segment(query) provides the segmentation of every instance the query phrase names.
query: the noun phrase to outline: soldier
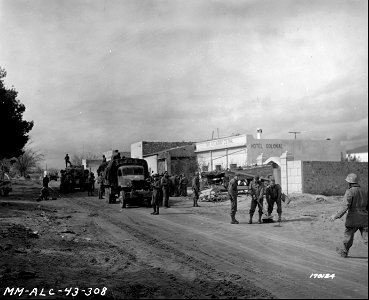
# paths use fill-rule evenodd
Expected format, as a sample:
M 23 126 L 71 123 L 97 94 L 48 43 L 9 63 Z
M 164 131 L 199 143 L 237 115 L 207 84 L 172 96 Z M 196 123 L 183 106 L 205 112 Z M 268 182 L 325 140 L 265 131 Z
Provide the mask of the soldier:
M 188 180 L 185 175 L 186 174 L 182 174 L 182 176 L 181 176 L 179 184 L 180 184 L 180 195 L 183 196 L 187 196 L 187 190 Z
M 173 197 L 173 196 L 177 196 L 175 194 L 176 187 L 175 186 L 175 175 L 173 175 L 169 177 L 170 182 L 169 187 L 169 195 Z
M 114 154 L 113 155 L 112 160 L 119 159 L 121 158 L 119 151 L 120 150 L 114 150 Z
M 163 195 L 164 206 L 167 208 L 169 208 L 169 199 L 170 185 L 170 181 L 169 176 L 167 170 L 166 172 L 165 170 L 164 175 L 161 180 L 162 189 Z
M 264 188 L 259 176 L 255 176 L 253 181 L 250 183 L 249 187 L 249 191 L 252 198 L 251 203 L 251 205 L 249 213 L 250 215 L 249 224 L 252 224 L 252 220 L 256 207 L 257 206 L 258 206 L 258 210 L 259 216 L 258 223 L 260 224 L 262 223 L 261 219 L 263 212 L 263 204 Z
M 238 190 L 237 192 L 238 181 L 238 177 L 236 174 L 233 179 L 231 179 L 228 185 L 228 194 L 230 198 L 231 204 L 231 214 L 230 212 L 231 218 L 231 224 L 239 224 L 239 223 L 235 218 L 235 217 L 237 210 L 237 196 Z
M 105 163 L 106 162 L 106 158 L 104 154 L 102 157 L 102 163 Z
M 270 178 L 270 183 L 267 187 L 265 192 L 268 205 L 268 216 L 271 216 L 272 210 L 273 212 L 274 203 L 278 203 L 277 204 L 278 222 L 281 222 L 282 207 L 281 202 L 281 188 L 279 184 L 275 184 L 275 180 L 274 178 Z
M 90 172 L 88 178 L 88 196 L 93 196 L 94 184 L 95 179 L 94 176 L 93 172 Z
M 49 177 L 50 176 L 46 175 L 45 176 L 43 179 L 43 187 L 47 188 L 48 190 L 48 186 L 50 179 L 49 181 Z
M 150 214 L 155 215 L 159 215 L 159 207 L 161 199 L 161 190 L 162 188 L 159 176 L 158 174 L 154 174 L 153 177 L 154 180 L 152 184 L 153 189 L 152 198 L 151 205 L 152 203 L 153 209 L 154 211 Z
M 347 211 L 343 244 L 343 247 L 336 249 L 337 253 L 343 257 L 347 257 L 349 250 L 353 243 L 355 231 L 359 230 L 361 234 L 365 244 L 367 245 L 368 233 L 368 196 L 367 191 L 360 187 L 358 181 L 358 177 L 355 173 L 351 173 L 346 177 L 345 181 L 349 183 L 349 188 L 347 189 L 343 198 L 342 208 L 334 215 L 333 215 L 328 219 L 332 222 L 336 219 L 341 218 Z
M 70 161 L 69 155 L 67 153 L 65 157 L 65 164 L 67 169 L 68 163 L 70 167 L 72 165 Z
M 195 172 L 195 176 L 192 180 L 193 199 L 193 206 L 195 207 L 199 207 L 199 205 L 197 204 L 199 197 L 200 191 L 200 187 L 199 172 Z
M 101 171 L 98 177 L 98 180 L 97 181 L 99 185 L 98 198 L 99 199 L 103 199 L 104 189 L 103 178 L 103 174 Z

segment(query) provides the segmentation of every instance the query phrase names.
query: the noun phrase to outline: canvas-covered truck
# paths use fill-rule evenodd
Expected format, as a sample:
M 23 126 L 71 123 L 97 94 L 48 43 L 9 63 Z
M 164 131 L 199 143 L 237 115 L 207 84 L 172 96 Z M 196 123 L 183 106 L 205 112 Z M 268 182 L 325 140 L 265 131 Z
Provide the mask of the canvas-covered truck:
M 152 190 L 150 180 L 147 162 L 143 159 L 131 158 L 124 158 L 115 159 L 101 165 L 98 170 L 98 173 L 103 172 L 103 183 L 105 191 L 105 198 L 107 203 L 114 203 L 119 199 L 124 209 L 128 204 L 137 205 L 145 205 L 150 206 L 152 194 Z
M 89 171 L 84 169 L 84 166 L 69 166 L 64 170 L 60 171 L 61 175 L 60 184 L 60 191 L 63 193 L 68 193 L 73 191 L 77 188 L 81 191 L 83 191 L 87 189 L 87 179 L 89 172 Z

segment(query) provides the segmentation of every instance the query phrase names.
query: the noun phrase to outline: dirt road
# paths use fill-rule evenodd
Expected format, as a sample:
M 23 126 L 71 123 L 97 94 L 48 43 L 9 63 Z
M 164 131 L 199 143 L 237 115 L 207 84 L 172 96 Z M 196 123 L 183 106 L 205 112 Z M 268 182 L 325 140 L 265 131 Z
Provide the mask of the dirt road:
M 190 198 L 171 198 L 171 209 L 162 208 L 158 216 L 150 215 L 151 209 L 143 207 L 130 207 L 121 211 L 118 204 L 107 204 L 96 197 L 89 197 L 84 193 L 76 193 L 54 201 L 36 202 L 10 199 L 2 203 L 2 221 L 7 223 L 7 231 L 3 230 L 2 254 L 5 259 L 0 265 L 0 297 L 8 286 L 17 287 L 55 289 L 69 287 L 78 287 L 82 289 L 107 287 L 107 296 L 114 298 L 368 298 L 367 248 L 363 246 L 357 236 L 349 258 L 345 259 L 337 256 L 333 249 L 343 230 L 343 222 L 333 225 L 326 223 L 327 216 L 339 205 L 336 199 L 329 199 L 323 203 L 315 202 L 307 206 L 301 199 L 285 209 L 285 222 L 279 223 L 247 225 L 248 197 L 242 196 L 239 200 L 238 225 L 229 224 L 229 201 L 219 203 L 201 202 L 198 208 L 192 207 Z M 5 250 L 6 241 L 16 221 L 37 231 L 38 238 L 27 237 L 27 244 L 22 248 L 13 235 L 9 247 Z M 310 278 L 312 274 L 334 274 L 334 278 Z M 26 264 L 30 277 L 20 276 L 21 269 Z M 17 261 L 10 265 L 9 260 L 15 255 Z

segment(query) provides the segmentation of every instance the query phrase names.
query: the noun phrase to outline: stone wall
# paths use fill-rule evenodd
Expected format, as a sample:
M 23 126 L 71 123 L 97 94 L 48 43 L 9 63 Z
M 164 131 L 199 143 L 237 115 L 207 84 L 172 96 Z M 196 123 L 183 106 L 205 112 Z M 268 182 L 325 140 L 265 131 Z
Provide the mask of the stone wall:
M 338 162 L 316 161 L 304 161 L 302 164 L 302 187 L 303 193 L 330 195 L 343 195 L 348 187 L 348 185 L 345 180 L 348 173 L 356 173 L 359 177 L 359 184 L 368 190 L 368 162 Z

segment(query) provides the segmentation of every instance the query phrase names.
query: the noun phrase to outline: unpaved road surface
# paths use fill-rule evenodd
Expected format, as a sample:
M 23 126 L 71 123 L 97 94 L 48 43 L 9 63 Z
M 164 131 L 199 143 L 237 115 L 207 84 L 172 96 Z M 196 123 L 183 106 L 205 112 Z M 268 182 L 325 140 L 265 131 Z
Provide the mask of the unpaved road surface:
M 171 208 L 160 210 L 160 216 L 150 215 L 151 209 L 144 207 L 131 207 L 121 210 L 118 204 L 108 204 L 96 197 L 87 197 L 87 193 L 76 192 L 51 201 L 34 202 L 36 187 L 28 186 L 14 191 L 12 196 L 0 200 L 0 297 L 9 296 L 10 287 L 25 288 L 20 298 L 34 297 L 43 287 L 44 298 L 69 298 L 78 291 L 78 296 L 101 297 L 103 290 L 105 298 L 223 298 L 368 298 L 368 261 L 367 248 L 362 244 L 360 236 L 356 235 L 350 257 L 345 259 L 338 256 L 334 250 L 342 237 L 344 220 L 339 220 L 334 223 L 328 223 L 327 219 L 339 206 L 339 197 L 327 197 L 323 200 L 307 195 L 293 197 L 288 207 L 284 207 L 284 219 L 283 223 L 257 224 L 247 225 L 250 200 L 245 196 L 239 197 L 238 225 L 229 224 L 229 201 L 219 202 L 200 202 L 201 207 L 195 208 L 191 206 L 191 199 L 182 197 L 171 198 Z M 334 278 L 311 278 L 311 274 L 334 274 Z M 51 288 L 55 295 L 47 295 Z

